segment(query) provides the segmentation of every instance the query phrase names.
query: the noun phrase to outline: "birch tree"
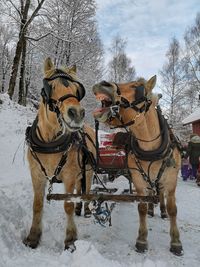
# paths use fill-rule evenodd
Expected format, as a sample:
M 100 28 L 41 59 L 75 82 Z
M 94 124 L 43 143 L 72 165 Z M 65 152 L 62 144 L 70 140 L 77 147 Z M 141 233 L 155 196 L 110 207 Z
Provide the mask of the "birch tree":
M 187 84 L 186 97 L 188 97 L 193 100 L 191 104 L 193 109 L 197 104 L 199 100 L 200 88 L 200 13 L 198 13 L 196 17 L 196 19 L 193 25 L 186 30 L 184 38 L 185 42 L 184 59 L 184 66 L 185 74 L 187 77 Z
M 117 36 L 112 40 L 112 42 L 110 50 L 112 58 L 111 59 L 108 64 L 109 77 L 109 80 L 113 81 L 117 83 L 122 82 L 128 82 L 133 80 L 135 76 L 135 70 L 134 65 L 133 67 L 130 57 L 129 59 L 125 52 L 126 44 L 126 43 L 121 37 Z
M 178 114 L 180 110 L 183 92 L 183 91 L 185 87 L 185 83 L 182 65 L 182 62 L 180 56 L 180 46 L 178 40 L 174 37 L 170 42 L 168 50 L 166 54 L 166 61 L 162 68 L 160 72 L 161 78 L 161 87 L 163 94 L 163 98 L 166 102 L 169 108 L 168 111 L 169 119 L 170 123 L 171 123 L 173 127 L 177 121 L 178 117 Z

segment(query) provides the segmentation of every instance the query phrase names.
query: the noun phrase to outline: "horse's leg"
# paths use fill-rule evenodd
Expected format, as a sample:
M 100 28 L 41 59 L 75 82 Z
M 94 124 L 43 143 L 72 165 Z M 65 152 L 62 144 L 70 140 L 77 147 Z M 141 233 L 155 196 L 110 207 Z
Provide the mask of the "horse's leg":
M 148 215 L 152 217 L 154 217 L 154 203 L 150 202 L 148 204 Z M 153 195 L 153 191 L 152 194 L 150 195 Z
M 75 203 L 71 202 L 64 201 L 64 208 L 67 216 L 67 220 L 66 237 L 64 242 L 65 244 L 65 249 L 70 250 L 72 253 L 75 249 L 75 247 L 74 243 L 77 239 L 77 231 L 76 226 L 74 220 L 74 204 Z M 69 179 L 65 179 L 64 183 L 65 183 L 66 192 L 69 193 L 73 193 L 75 185 L 75 183 Z
M 82 201 L 78 202 L 75 204 L 75 213 L 77 216 L 81 216 L 82 205 Z M 81 180 L 78 180 L 76 184 L 76 188 L 77 194 L 81 194 L 82 190 L 81 189 Z
M 89 194 L 91 188 L 91 184 L 93 172 L 93 170 L 88 170 L 86 173 L 86 194 Z M 84 206 L 84 215 L 85 217 L 89 217 L 91 216 L 91 212 L 89 208 L 89 203 L 90 203 L 89 201 L 85 201 Z M 92 168 L 90 166 L 86 166 L 86 169 Z
M 179 256 L 183 254 L 183 250 L 181 242 L 179 238 L 179 231 L 177 225 L 176 219 L 177 213 L 177 209 L 175 201 L 175 194 L 174 192 L 170 192 L 167 196 L 167 210 L 170 220 L 170 237 L 171 235 L 170 251 L 175 254 Z
M 42 219 L 43 207 L 43 203 L 45 190 L 46 180 L 42 177 L 43 178 L 39 178 L 39 175 L 33 175 L 32 173 L 32 181 L 34 193 L 33 210 L 33 214 L 32 225 L 30 229 L 30 231 L 28 235 L 24 240 L 23 243 L 28 246 L 32 248 L 36 248 L 38 245 L 41 237 L 42 231 Z
M 86 171 L 86 194 L 89 194 L 91 186 L 91 182 L 93 173 L 93 170 L 88 170 L 90 171 Z M 84 215 L 85 217 L 89 217 L 91 216 L 91 212 L 89 208 L 89 202 L 87 201 L 85 201 L 84 206 Z M 77 202 L 75 208 L 75 214 L 79 216 L 81 215 L 81 210 L 83 205 L 82 202 Z M 81 180 L 79 180 L 76 184 L 77 195 L 82 193 L 81 184 Z M 90 167 L 91 166 L 86 166 L 86 169 L 89 169 Z
M 141 253 L 145 252 L 148 248 L 147 236 L 148 234 L 147 226 L 146 221 L 147 209 L 147 204 L 145 203 L 139 203 L 138 206 L 139 217 L 140 223 L 138 235 L 136 242 L 136 250 Z
M 160 192 L 159 198 L 160 202 L 160 206 L 161 218 L 164 219 L 168 217 L 166 209 L 165 201 L 164 192 Z
M 148 215 L 152 217 L 154 217 L 154 204 L 150 202 L 149 204 L 148 202 Z

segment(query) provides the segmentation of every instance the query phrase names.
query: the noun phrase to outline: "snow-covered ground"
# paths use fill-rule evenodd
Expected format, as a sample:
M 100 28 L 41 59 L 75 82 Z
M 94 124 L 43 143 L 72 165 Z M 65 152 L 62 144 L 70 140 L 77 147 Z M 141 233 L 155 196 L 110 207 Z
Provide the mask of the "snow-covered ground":
M 177 189 L 178 223 L 185 254 L 181 257 L 176 257 L 169 252 L 169 220 L 162 220 L 159 216 L 159 210 L 157 206 L 155 218 L 148 218 L 149 240 L 149 251 L 144 254 L 139 254 L 134 250 L 134 246 L 137 235 L 138 225 L 138 221 L 137 208 L 136 204 L 117 204 L 112 214 L 112 227 L 108 227 L 104 228 L 97 224 L 94 224 L 92 218 L 75 217 L 79 234 L 79 239 L 76 243 L 76 251 L 72 254 L 67 251 L 63 251 L 65 234 L 65 228 L 66 220 L 63 208 L 63 202 L 59 202 L 52 201 L 50 205 L 45 202 L 43 224 L 43 234 L 41 242 L 38 248 L 33 250 L 24 246 L 22 242 L 29 230 L 32 214 L 32 186 L 27 164 L 24 160 L 24 137 L 25 129 L 28 123 L 32 122 L 34 115 L 30 108 L 24 108 L 10 102 L 6 95 L 0 95 L 5 104 L 0 105 L 0 166 L 1 170 L 0 175 L 0 267 L 58 267 L 123 267 L 166 267 L 175 266 L 198 267 L 200 264 L 200 188 L 192 181 L 183 182 L 180 177 Z M 62 185 L 58 185 L 54 187 L 54 192 L 62 191 Z

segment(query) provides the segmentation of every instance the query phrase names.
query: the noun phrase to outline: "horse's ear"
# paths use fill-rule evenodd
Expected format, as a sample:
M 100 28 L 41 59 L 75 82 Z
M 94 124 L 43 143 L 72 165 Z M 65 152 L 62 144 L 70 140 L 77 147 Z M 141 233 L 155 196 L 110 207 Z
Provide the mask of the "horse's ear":
M 76 74 L 77 69 L 76 66 L 77 65 L 73 65 L 69 70 L 69 72 L 72 72 Z
M 145 86 L 148 92 L 151 92 L 154 87 L 155 87 L 157 77 L 156 79 L 156 75 L 155 75 L 149 79 L 146 83 L 146 86 Z
M 44 64 L 44 72 L 45 74 L 49 71 L 53 69 L 54 69 L 54 65 L 50 57 L 49 57 L 45 59 Z

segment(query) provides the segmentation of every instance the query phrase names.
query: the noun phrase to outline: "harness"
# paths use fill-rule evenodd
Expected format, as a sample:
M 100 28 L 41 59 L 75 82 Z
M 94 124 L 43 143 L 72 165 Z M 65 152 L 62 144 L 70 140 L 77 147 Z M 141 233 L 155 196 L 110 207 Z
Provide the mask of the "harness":
M 173 151 L 176 146 L 181 152 L 180 143 L 173 133 L 166 119 L 165 119 L 159 106 L 157 106 L 157 113 L 161 130 L 160 134 L 151 140 L 143 140 L 137 137 L 131 132 L 127 128 L 127 126 L 133 125 L 141 113 L 147 113 L 152 103 L 151 99 L 147 96 L 145 94 L 144 86 L 140 86 L 136 87 L 135 100 L 131 104 L 128 100 L 121 96 L 120 89 L 116 83 L 117 93 L 121 100 L 116 102 L 111 108 L 110 116 L 109 120 L 112 121 L 112 119 L 117 118 L 121 124 L 111 128 L 124 128 L 126 131 L 126 133 L 117 133 L 114 141 L 116 145 L 117 144 L 126 144 L 128 148 L 128 152 L 134 155 L 134 157 L 137 168 L 132 168 L 139 172 L 145 181 L 148 185 L 148 189 L 155 191 L 158 195 L 161 188 L 159 183 L 162 176 L 166 168 L 166 167 L 175 166 L 175 162 L 173 158 Z M 158 149 L 151 151 L 145 151 L 140 148 L 138 141 L 147 142 L 151 142 L 156 140 L 161 137 L 162 141 Z M 121 107 L 126 109 L 130 108 L 134 109 L 137 113 L 135 117 L 130 121 L 125 124 L 119 113 Z M 153 163 L 158 160 L 162 160 L 161 166 L 153 182 L 150 178 L 150 170 Z M 141 161 L 145 161 L 149 162 L 147 173 L 142 166 Z M 138 105 L 143 103 L 142 107 L 138 107 Z M 116 141 L 118 138 L 121 142 Z
M 43 99 L 43 103 L 49 106 L 49 110 L 56 113 L 57 119 L 60 125 L 62 130 L 58 132 L 53 141 L 45 142 L 42 137 L 38 125 L 38 118 L 37 116 L 32 125 L 26 128 L 26 142 L 34 159 L 38 162 L 42 171 L 46 178 L 49 182 L 49 188 L 48 190 L 51 194 L 53 183 L 62 183 L 62 181 L 58 179 L 60 173 L 67 161 L 68 153 L 72 146 L 77 148 L 78 152 L 82 152 L 83 156 L 82 165 L 79 161 L 83 178 L 82 181 L 82 188 L 85 192 L 85 163 L 89 153 L 88 149 L 86 149 L 85 133 L 82 130 L 67 134 L 64 131 L 63 120 L 62 115 L 59 109 L 60 106 L 64 100 L 72 97 L 78 99 L 76 100 L 81 101 L 85 94 L 85 89 L 83 85 L 72 77 L 66 73 L 58 69 L 55 74 L 48 78 L 43 79 L 43 87 L 41 91 L 41 95 Z M 67 94 L 61 97 L 57 100 L 51 98 L 52 92 L 52 87 L 48 82 L 54 80 L 60 78 L 62 83 L 66 86 L 69 86 L 69 82 L 76 83 L 78 84 L 80 88 L 77 91 L 76 95 L 71 94 Z M 62 153 L 60 160 L 52 176 L 48 176 L 47 172 L 41 161 L 36 153 L 49 154 Z M 40 140 L 38 137 L 37 132 L 39 134 Z

